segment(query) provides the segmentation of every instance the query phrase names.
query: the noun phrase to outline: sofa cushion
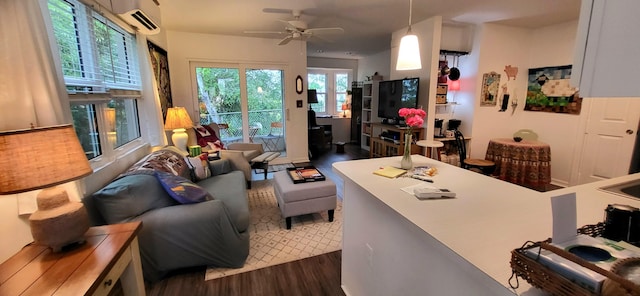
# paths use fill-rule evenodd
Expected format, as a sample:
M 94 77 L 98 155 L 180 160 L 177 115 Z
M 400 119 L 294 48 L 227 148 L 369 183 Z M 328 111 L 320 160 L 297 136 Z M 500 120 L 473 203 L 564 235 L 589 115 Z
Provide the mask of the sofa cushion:
M 226 208 L 233 223 L 239 232 L 244 232 L 248 227 L 250 222 L 249 215 L 248 197 L 243 173 L 240 171 L 233 171 L 229 173 L 220 175 L 200 181 L 197 184 L 213 194 L 216 200 L 222 201 Z
M 185 178 L 171 174 L 172 173 L 161 172 L 157 171 L 155 175 L 165 190 L 173 199 L 182 204 L 191 204 L 213 199 L 210 194 L 206 190 Z
M 178 204 L 166 192 L 153 174 L 136 174 L 122 177 L 110 183 L 103 188 L 92 195 L 95 206 L 108 224 L 119 223 L 142 214 L 150 210 L 174 205 Z

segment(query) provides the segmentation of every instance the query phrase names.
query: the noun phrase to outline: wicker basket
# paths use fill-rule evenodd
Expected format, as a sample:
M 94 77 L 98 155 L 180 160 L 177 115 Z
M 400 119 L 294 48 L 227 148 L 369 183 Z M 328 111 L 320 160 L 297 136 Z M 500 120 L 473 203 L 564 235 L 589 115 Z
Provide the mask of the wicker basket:
M 531 242 L 526 244 L 521 248 L 513 250 L 510 263 L 513 273 L 512 277 L 509 281 L 513 289 L 517 288 L 517 276 L 523 279 L 533 286 L 554 295 L 565 295 L 569 296 L 588 295 L 598 295 L 583 287 L 558 274 L 552 270 L 542 265 L 534 259 L 528 257 L 524 254 L 527 249 L 537 247 L 547 248 L 547 243 L 551 243 L 551 239 L 541 242 Z M 604 231 L 604 223 L 599 223 L 594 225 L 588 225 L 578 229 L 578 233 L 593 236 L 598 236 Z M 610 272 L 604 275 L 616 285 L 624 281 L 629 282 Z M 584 261 L 583 263 L 574 261 L 579 264 L 600 273 L 595 265 Z M 570 260 L 567 256 L 572 256 L 572 255 L 559 249 L 558 250 L 564 254 L 548 249 L 555 253 Z M 615 295 L 638 295 L 638 293 L 627 291 L 627 293 Z M 515 287 L 511 281 L 515 278 L 516 282 Z

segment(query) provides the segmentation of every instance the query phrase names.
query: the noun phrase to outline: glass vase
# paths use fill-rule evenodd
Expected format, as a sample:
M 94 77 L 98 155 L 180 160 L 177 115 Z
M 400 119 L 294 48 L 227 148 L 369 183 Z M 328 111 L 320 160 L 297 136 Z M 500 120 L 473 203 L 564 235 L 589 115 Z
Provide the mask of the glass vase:
M 404 147 L 404 151 L 403 156 L 401 162 L 401 168 L 407 170 L 412 168 L 411 148 L 412 142 L 412 133 L 407 133 L 405 134 Z

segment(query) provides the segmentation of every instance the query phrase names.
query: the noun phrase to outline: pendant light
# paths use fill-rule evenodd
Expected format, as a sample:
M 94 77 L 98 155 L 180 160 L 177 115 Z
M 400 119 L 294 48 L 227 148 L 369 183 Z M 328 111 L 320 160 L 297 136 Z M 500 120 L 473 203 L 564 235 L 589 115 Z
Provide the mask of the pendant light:
M 405 36 L 402 37 L 399 50 L 396 67 L 396 70 L 412 70 L 421 69 L 421 63 L 419 45 L 417 36 L 411 32 L 412 1 L 410 0 L 409 23 L 408 30 Z

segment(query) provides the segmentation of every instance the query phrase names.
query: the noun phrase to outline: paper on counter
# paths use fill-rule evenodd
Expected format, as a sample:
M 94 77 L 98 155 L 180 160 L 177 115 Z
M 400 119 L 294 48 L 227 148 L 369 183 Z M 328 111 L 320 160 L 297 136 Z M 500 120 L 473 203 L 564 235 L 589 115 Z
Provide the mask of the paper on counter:
M 552 242 L 559 243 L 575 238 L 577 234 L 577 224 L 576 201 L 576 193 L 570 193 L 562 195 L 551 197 L 553 222 Z
M 437 189 L 437 188 L 431 185 L 423 183 L 418 183 L 420 184 L 417 184 L 401 188 L 401 190 L 415 196 L 414 189 L 419 188 L 428 188 Z

